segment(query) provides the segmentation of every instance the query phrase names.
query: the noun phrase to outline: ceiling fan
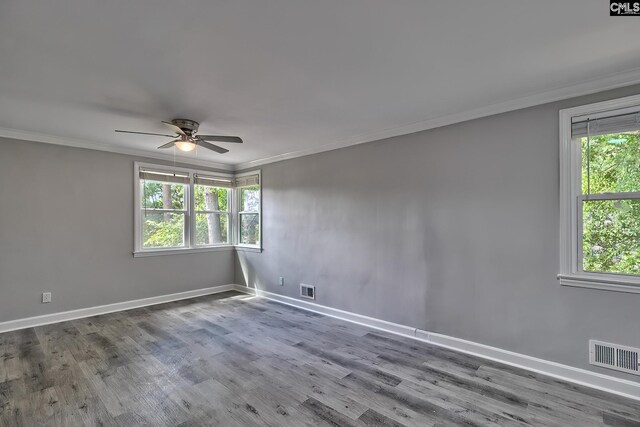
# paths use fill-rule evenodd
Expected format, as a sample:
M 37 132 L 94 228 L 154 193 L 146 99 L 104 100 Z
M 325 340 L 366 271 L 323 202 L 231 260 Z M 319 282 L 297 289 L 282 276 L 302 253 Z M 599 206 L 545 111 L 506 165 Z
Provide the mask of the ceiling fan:
M 160 149 L 170 148 L 175 146 L 182 151 L 188 152 L 193 150 L 198 146 L 223 154 L 230 150 L 207 142 L 243 143 L 242 138 L 235 136 L 205 135 L 196 135 L 199 127 L 199 123 L 195 121 L 186 119 L 173 119 L 171 122 L 163 121 L 161 122 L 175 132 L 175 135 L 119 130 L 114 132 L 160 136 L 174 138 L 176 139 L 158 147 Z

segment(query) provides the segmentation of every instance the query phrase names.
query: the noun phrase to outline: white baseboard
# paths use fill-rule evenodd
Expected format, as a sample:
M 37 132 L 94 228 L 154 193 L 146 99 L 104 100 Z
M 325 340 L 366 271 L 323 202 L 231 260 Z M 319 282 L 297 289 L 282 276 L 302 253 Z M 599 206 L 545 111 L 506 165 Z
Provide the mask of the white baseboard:
M 640 401 L 640 383 L 618 378 L 533 357 L 486 345 L 390 322 L 361 315 L 269 292 L 240 285 L 235 285 L 237 291 L 262 297 L 299 308 L 329 316 L 414 339 L 468 354 L 499 362 L 556 378 L 565 381 L 597 389 Z
M 126 310 L 190 298 L 234 290 L 236 289 L 236 285 L 229 284 L 171 294 L 152 297 L 80 309 L 49 314 L 3 322 L 0 322 L 0 333 L 27 328 L 66 321 Z
M 235 290 L 245 293 L 252 294 L 309 311 L 344 320 L 365 326 L 405 336 L 415 337 L 415 328 L 365 316 L 346 311 L 333 308 L 269 292 L 253 288 L 249 288 L 242 285 L 236 285 Z
M 563 380 L 612 393 L 640 401 L 640 383 L 610 376 L 541 359 L 478 343 L 402 325 L 281 295 L 240 285 L 231 284 L 153 297 L 104 305 L 8 321 L 0 323 L 0 333 L 93 316 L 212 294 L 234 290 L 263 297 L 285 304 L 376 329 L 419 340 L 443 347 L 539 373 Z

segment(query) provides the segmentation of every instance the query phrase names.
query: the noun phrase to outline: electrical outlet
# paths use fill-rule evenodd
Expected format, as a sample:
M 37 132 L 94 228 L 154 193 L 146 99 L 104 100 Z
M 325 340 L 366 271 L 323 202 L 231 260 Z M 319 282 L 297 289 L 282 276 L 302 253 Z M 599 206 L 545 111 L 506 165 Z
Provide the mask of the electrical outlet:
M 280 286 L 284 286 L 284 277 L 279 277 L 279 284 Z
M 50 303 L 52 299 L 52 293 L 50 292 L 45 292 L 43 293 L 42 294 L 42 303 Z

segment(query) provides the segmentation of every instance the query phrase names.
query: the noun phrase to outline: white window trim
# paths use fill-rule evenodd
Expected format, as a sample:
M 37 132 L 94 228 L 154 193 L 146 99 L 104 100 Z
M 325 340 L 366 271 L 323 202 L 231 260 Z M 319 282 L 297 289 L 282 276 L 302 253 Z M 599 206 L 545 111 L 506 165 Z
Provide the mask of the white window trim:
M 572 144 L 571 133 L 571 121 L 573 117 L 589 115 L 595 117 L 603 115 L 610 111 L 634 108 L 640 108 L 640 95 L 628 97 L 560 110 L 559 125 L 560 159 L 560 271 L 557 277 L 561 285 L 632 293 L 640 293 L 640 276 L 606 273 L 585 272 L 580 270 L 578 258 L 581 254 L 581 246 L 578 241 L 578 229 L 580 225 L 578 221 L 578 200 L 582 195 L 579 178 L 581 174 L 580 149 L 576 144 Z
M 262 252 L 262 191 L 260 191 L 260 213 L 259 217 L 260 235 L 260 245 L 238 245 L 239 227 L 237 221 L 238 216 L 237 212 L 239 191 L 232 187 L 232 196 L 229 202 L 231 206 L 228 214 L 231 222 L 230 229 L 230 242 L 226 244 L 210 245 L 195 245 L 195 201 L 193 196 L 194 192 L 194 176 L 198 174 L 234 180 L 239 177 L 258 174 L 260 178 L 260 187 L 262 182 L 261 171 L 256 170 L 236 175 L 227 173 L 202 171 L 195 169 L 141 162 L 134 162 L 134 244 L 133 257 L 144 257 L 181 254 L 216 251 L 237 250 L 256 252 Z M 172 248 L 142 248 L 142 233 L 140 197 L 140 184 L 139 171 L 141 167 L 159 171 L 176 172 L 189 174 L 189 183 L 186 197 L 188 197 L 188 208 L 186 212 L 185 235 L 185 246 Z
M 233 230 L 232 221 L 234 201 L 234 190 L 232 187 L 227 201 L 229 210 L 225 211 L 217 210 L 210 211 L 204 210 L 195 210 L 195 197 L 190 198 L 191 213 L 192 211 L 191 228 L 194 230 L 191 248 L 195 250 L 233 246 Z M 227 230 L 229 243 L 213 245 L 198 245 L 195 240 L 196 218 L 197 214 L 214 214 L 227 215 Z M 192 190 L 191 194 L 195 195 L 195 185 L 194 180 L 192 177 L 190 186 Z M 224 175 L 212 174 L 219 177 Z M 201 173 L 199 175 L 207 175 Z
M 234 245 L 219 245 L 217 246 L 200 246 L 193 248 L 177 248 L 159 249 L 145 250 L 137 252 L 133 252 L 133 257 L 138 258 L 167 255 L 174 255 L 205 252 L 227 251 L 234 250 Z
M 235 249 L 248 252 L 262 252 L 263 244 L 262 212 L 262 200 L 263 196 L 262 187 L 262 182 L 261 169 L 243 172 L 235 175 L 235 178 L 241 178 L 243 177 L 257 174 L 259 178 L 260 194 L 259 223 L 260 241 L 260 245 L 254 245 L 240 244 L 240 219 L 239 221 L 240 214 L 239 210 L 241 205 L 240 195 L 240 191 L 236 191 L 234 197 L 235 206 L 237 207 L 234 211 L 234 225 L 235 223 L 234 233 Z M 239 188 L 243 187 L 234 187 Z

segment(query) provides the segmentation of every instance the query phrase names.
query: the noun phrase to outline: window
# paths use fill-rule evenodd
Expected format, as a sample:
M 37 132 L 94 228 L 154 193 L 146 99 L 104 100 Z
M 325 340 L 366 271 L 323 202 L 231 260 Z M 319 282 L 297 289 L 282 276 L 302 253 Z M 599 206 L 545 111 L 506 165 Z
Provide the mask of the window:
M 559 277 L 562 284 L 640 293 L 640 97 L 636 96 L 561 111 L 561 205 L 562 211 L 561 232 L 561 272 Z
M 230 244 L 230 220 L 232 184 L 232 180 L 224 180 L 197 175 L 194 180 L 195 214 L 196 222 L 195 231 L 195 242 L 196 246 L 202 246 L 226 244 Z
M 240 175 L 199 173 L 194 170 L 141 163 L 135 162 L 136 187 L 135 204 L 135 239 L 134 256 L 181 253 L 209 250 L 226 250 L 239 245 L 250 250 L 261 250 L 260 207 L 260 171 Z
M 155 172 L 140 170 L 140 176 L 141 210 L 140 214 L 142 229 L 142 249 L 165 248 L 181 248 L 187 246 L 188 220 L 187 210 L 188 200 L 188 189 L 189 179 L 188 175 L 169 174 L 162 172 Z
M 236 180 L 236 186 L 238 189 L 239 207 L 238 214 L 238 241 L 239 245 L 255 246 L 259 247 L 261 242 L 261 199 L 260 176 L 256 174 L 253 174 L 240 177 Z

